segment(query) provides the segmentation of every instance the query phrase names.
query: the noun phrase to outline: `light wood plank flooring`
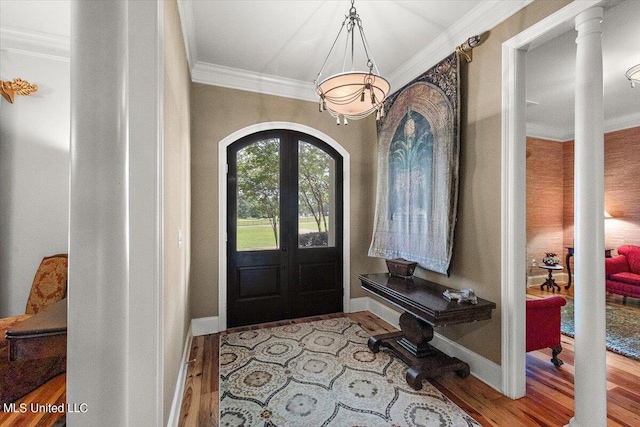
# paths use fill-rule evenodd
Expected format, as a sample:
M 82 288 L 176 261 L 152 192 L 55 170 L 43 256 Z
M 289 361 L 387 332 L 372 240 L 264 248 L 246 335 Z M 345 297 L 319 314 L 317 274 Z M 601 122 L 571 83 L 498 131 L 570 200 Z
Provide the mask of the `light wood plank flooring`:
M 34 413 L 28 411 L 24 413 L 17 412 L 11 413 L 5 413 L 0 406 L 0 426 L 5 427 L 48 427 L 64 425 L 64 414 L 48 412 L 43 411 Z M 28 409 L 32 403 L 59 405 L 66 402 L 66 372 L 55 377 L 25 396 L 16 401 L 17 408 L 24 403 Z
M 562 336 L 563 351 L 559 357 L 565 362 L 559 370 L 550 363 L 551 353 L 549 349 L 527 353 L 527 396 L 517 400 L 511 400 L 472 376 L 462 379 L 450 373 L 430 382 L 484 426 L 494 426 L 498 427 L 539 426 L 557 427 L 567 425 L 573 413 L 573 398 L 574 356 L 573 339 Z M 219 334 L 194 337 L 190 357 L 195 360 L 188 369 L 180 421 L 180 427 L 198 427 L 217 426 L 218 402 L 218 370 L 217 362 Z M 640 362 L 609 352 L 607 356 L 608 426 L 640 426 Z M 372 335 L 393 331 L 393 327 L 371 313 L 366 311 L 346 315 Z M 232 330 L 261 328 L 288 323 L 321 319 L 336 315 L 308 318 Z

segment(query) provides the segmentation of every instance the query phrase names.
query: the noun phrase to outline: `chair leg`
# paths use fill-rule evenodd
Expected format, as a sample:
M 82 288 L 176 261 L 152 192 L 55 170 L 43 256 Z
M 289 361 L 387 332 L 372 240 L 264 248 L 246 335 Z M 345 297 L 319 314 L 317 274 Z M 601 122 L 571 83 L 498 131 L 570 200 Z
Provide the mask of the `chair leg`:
M 627 296 L 625 296 L 627 295 L 623 296 L 623 305 L 626 305 L 627 300 Z
M 559 346 L 551 347 L 552 351 L 552 357 L 551 361 L 556 367 L 560 367 L 564 362 L 557 357 L 560 352 L 561 354 L 562 349 L 561 345 L 557 345 Z

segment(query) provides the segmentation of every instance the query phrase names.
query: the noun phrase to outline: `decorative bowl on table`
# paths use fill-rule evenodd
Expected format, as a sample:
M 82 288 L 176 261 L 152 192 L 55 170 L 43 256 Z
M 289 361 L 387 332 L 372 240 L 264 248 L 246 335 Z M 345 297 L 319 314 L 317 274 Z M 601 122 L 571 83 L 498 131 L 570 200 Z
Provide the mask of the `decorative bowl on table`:
M 556 253 L 546 253 L 546 255 L 542 260 L 545 265 L 552 266 L 556 266 L 560 261 Z
M 386 259 L 387 267 L 391 275 L 406 278 L 412 276 L 418 263 L 416 262 L 408 261 L 402 258 L 398 258 L 394 259 Z

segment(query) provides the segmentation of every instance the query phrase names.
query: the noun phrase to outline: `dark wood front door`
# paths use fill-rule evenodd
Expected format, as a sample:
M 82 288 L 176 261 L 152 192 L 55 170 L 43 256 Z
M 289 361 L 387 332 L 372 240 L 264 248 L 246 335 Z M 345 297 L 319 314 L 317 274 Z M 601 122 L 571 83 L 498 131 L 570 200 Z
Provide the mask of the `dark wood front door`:
M 256 133 L 243 138 L 228 147 L 228 167 L 227 186 L 228 190 L 227 273 L 227 324 L 231 327 L 342 311 L 342 231 L 343 227 L 342 172 L 342 157 L 330 146 L 314 137 L 296 131 L 278 130 Z

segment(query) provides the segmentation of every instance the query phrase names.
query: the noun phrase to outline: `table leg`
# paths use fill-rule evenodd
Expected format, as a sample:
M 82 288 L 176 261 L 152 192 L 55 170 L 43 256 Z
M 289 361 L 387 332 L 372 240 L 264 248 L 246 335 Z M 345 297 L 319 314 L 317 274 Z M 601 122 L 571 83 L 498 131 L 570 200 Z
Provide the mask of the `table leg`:
M 568 274 L 568 282 L 564 289 L 568 290 L 571 286 L 572 282 L 572 277 L 570 263 L 570 259 L 572 255 L 571 251 L 568 251 L 566 256 L 565 259 L 565 263 Z
M 555 288 L 558 288 L 558 291 L 560 291 L 560 287 L 555 281 L 553 278 L 551 269 L 548 270 L 549 274 L 546 280 L 541 286 L 541 290 L 543 290 L 545 286 L 553 292 L 555 292 Z
M 387 348 L 409 366 L 406 375 L 407 383 L 416 390 L 422 389 L 422 379 L 432 378 L 447 372 L 455 372 L 459 377 L 466 378 L 470 373 L 470 368 L 468 364 L 456 358 L 449 356 L 427 343 L 433 338 L 433 327 L 429 324 L 405 311 L 400 318 L 401 331 L 378 335 L 370 337 L 368 343 L 369 349 L 375 353 L 379 352 L 381 347 Z

